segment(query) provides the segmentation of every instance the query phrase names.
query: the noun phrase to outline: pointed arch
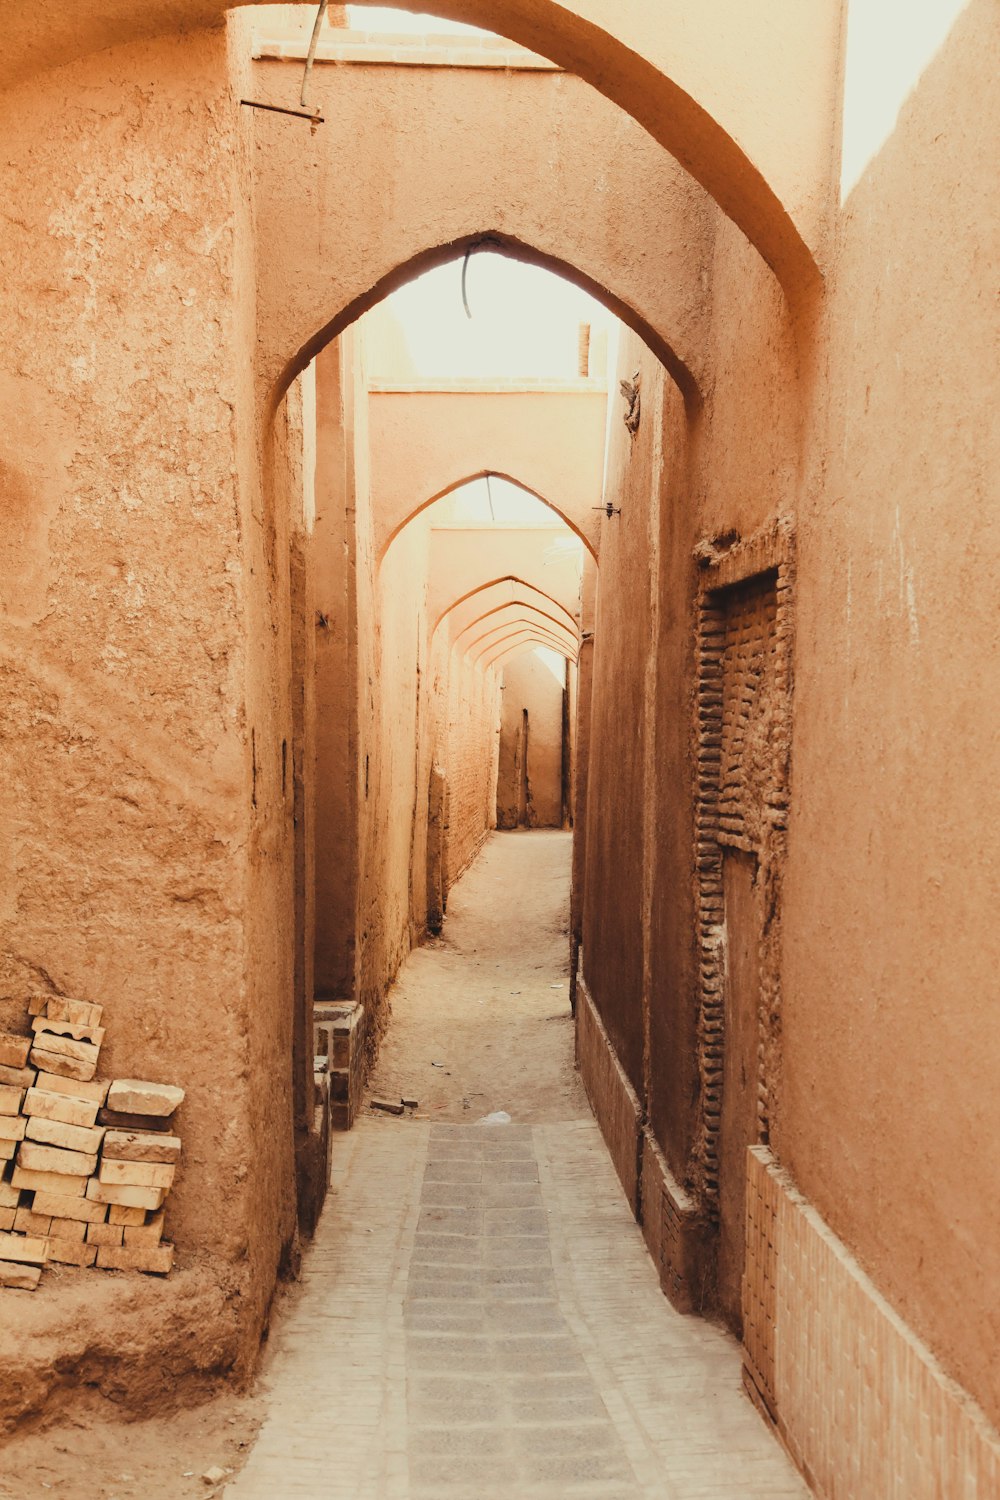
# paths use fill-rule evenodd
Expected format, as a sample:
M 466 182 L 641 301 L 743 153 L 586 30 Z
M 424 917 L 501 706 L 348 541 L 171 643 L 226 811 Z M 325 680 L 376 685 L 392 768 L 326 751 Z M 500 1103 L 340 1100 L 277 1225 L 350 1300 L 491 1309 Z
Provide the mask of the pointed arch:
M 504 662 L 509 658 L 519 653 L 523 653 L 540 646 L 553 651 L 562 657 L 567 664 L 574 662 L 578 659 L 569 655 L 561 648 L 552 646 L 547 642 L 539 641 L 530 636 L 522 641 L 516 641 L 501 648 L 486 664 L 490 667 L 494 667 Z
M 567 641 L 557 634 L 546 631 L 539 625 L 526 622 L 513 622 L 509 625 L 498 627 L 497 631 L 489 632 L 484 646 L 481 641 L 475 643 L 466 653 L 476 664 L 490 651 L 492 647 L 525 632 L 533 634 L 540 642 L 571 655 L 575 659 L 576 653 L 574 648 L 567 653 Z M 477 645 L 482 647 L 479 651 L 474 651 Z
M 664 334 L 652 325 L 624 299 L 624 295 L 600 283 L 569 261 L 492 227 L 419 249 L 354 296 L 318 328 L 295 351 L 280 370 L 267 397 L 267 417 L 272 419 L 288 387 L 325 346 L 340 336 L 365 313 L 420 274 L 451 261 L 460 261 L 468 252 L 488 248 L 561 276 L 604 304 L 623 324 L 634 330 L 663 365 L 678 386 L 690 416 L 695 418 L 703 405 L 702 391 L 693 370 L 671 345 Z
M 481 479 L 494 478 L 503 480 L 518 487 L 547 507 L 578 539 L 597 562 L 597 552 L 592 543 L 572 518 L 553 501 L 523 480 L 502 471 L 484 468 L 451 483 L 418 504 L 406 517 L 396 524 L 385 539 L 378 554 L 377 562 L 380 566 L 391 545 L 411 522 L 433 505 L 466 485 Z
M 571 612 L 551 595 L 513 574 L 506 574 L 474 587 L 460 596 L 449 606 L 439 614 L 432 627 L 432 633 L 436 632 L 447 616 L 464 603 L 482 593 L 499 585 L 509 582 L 538 595 L 564 614 L 574 629 L 577 623 Z
M 453 645 L 464 653 L 472 650 L 482 640 L 495 631 L 523 621 L 532 623 L 552 634 L 565 639 L 574 645 L 578 644 L 578 634 L 542 611 L 512 601 L 488 612 L 468 625 L 455 639 Z M 499 613 L 508 610 L 517 611 L 512 619 L 496 622 L 484 630 L 479 629 L 488 620 Z M 475 630 L 480 632 L 463 645 L 463 638 Z

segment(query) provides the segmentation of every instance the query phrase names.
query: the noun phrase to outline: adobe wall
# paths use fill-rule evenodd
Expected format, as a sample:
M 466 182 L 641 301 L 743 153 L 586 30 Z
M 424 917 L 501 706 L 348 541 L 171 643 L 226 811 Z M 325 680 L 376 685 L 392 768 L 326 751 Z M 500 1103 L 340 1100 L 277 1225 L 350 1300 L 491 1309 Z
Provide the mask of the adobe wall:
M 292 959 L 291 799 L 281 795 L 281 742 L 291 740 L 288 688 L 274 671 L 279 641 L 287 645 L 287 582 L 272 591 L 261 521 L 251 383 L 254 304 L 249 163 L 241 119 L 230 110 L 230 48 L 225 30 L 169 38 L 91 57 L 0 98 L 2 200 L 19 208 L 0 223 L 0 322 L 6 354 L 0 408 L 5 438 L 2 541 L 3 726 L 0 730 L 3 936 L 0 1024 L 23 1028 L 26 996 L 45 989 L 102 1002 L 109 1028 L 103 1066 L 110 1074 L 148 1076 L 182 1084 L 184 1154 L 167 1226 L 178 1247 L 178 1272 L 155 1294 L 108 1277 L 82 1307 L 72 1288 L 56 1288 L 34 1304 L 5 1307 L 5 1353 L 18 1367 L 4 1379 L 2 1420 L 39 1407 L 54 1379 L 85 1365 L 88 1379 L 140 1405 L 148 1346 L 156 1345 L 165 1373 L 250 1368 L 280 1257 L 295 1231 L 290 1086 Z M 252 642 L 270 639 L 272 609 L 278 640 L 252 660 Z
M 995 1216 L 968 1145 L 1000 1137 L 1000 1109 L 993 1087 L 1000 1045 L 980 1014 L 995 963 L 988 934 L 994 860 L 982 841 L 995 797 L 983 700 L 997 667 L 988 603 L 997 568 L 989 547 L 990 397 L 977 372 L 990 369 L 997 325 L 985 299 L 982 248 L 996 239 L 989 187 L 987 81 L 999 58 L 996 11 L 973 0 L 902 111 L 897 127 L 838 216 L 821 340 L 803 370 L 799 402 L 780 302 L 767 275 L 732 226 L 720 226 L 715 254 L 713 422 L 697 452 L 704 536 L 735 526 L 743 536 L 784 511 L 795 519 L 792 798 L 779 912 L 780 991 L 772 1060 L 770 1141 L 778 1161 L 892 1306 L 997 1424 L 1000 1417 L 996 1309 L 985 1294 L 999 1272 Z
M 496 736 L 496 678 L 449 651 L 446 631 L 433 651 L 429 639 L 434 619 L 466 582 L 478 580 L 490 561 L 481 544 L 452 557 L 448 532 L 434 532 L 430 513 L 417 516 L 400 531 L 379 560 L 377 537 L 385 532 L 383 505 L 372 489 L 371 401 L 364 364 L 364 332 L 350 332 L 324 349 L 317 363 L 316 599 L 317 733 L 315 757 L 317 910 L 316 995 L 354 996 L 365 1006 L 367 1051 L 373 1056 L 388 1021 L 391 985 L 405 956 L 426 931 L 429 914 L 477 851 L 495 816 Z M 435 766 L 443 777 L 445 804 L 441 811 L 440 892 L 430 890 L 428 838 Z
M 842 11 L 838 0 L 825 0 L 806 15 L 795 0 L 765 0 L 750 14 L 732 9 L 731 0 L 711 0 L 697 15 L 668 11 L 651 32 L 648 8 L 639 0 L 609 5 L 607 0 L 577 0 L 573 6 L 535 0 L 438 0 L 438 12 L 490 28 L 550 59 L 618 103 L 718 201 L 776 271 L 788 295 L 795 300 L 816 289 L 826 227 L 824 194 L 838 113 L 836 96 Z M 7 86 L 86 53 L 184 26 L 219 23 L 227 6 L 215 0 L 93 0 L 84 24 L 57 11 L 48 12 L 41 28 L 36 7 L 14 0 L 8 7 L 0 86 Z
M 570 526 L 593 546 L 599 531 L 594 514 L 601 501 L 606 389 L 595 382 L 474 381 L 447 382 L 399 384 L 391 388 L 383 381 L 370 393 L 373 494 L 377 504 L 379 556 L 418 506 L 430 503 L 462 481 L 485 473 L 506 475 L 551 505 Z
M 996 1204 L 983 1190 L 982 1153 L 1000 1138 L 1000 1035 L 986 1017 L 996 975 L 996 851 L 984 837 L 998 811 L 990 712 L 997 685 L 995 497 L 987 479 L 998 458 L 992 394 L 998 325 L 986 267 L 997 244 L 993 152 L 1000 107 L 992 84 L 1000 58 L 1000 18 L 989 0 L 971 0 L 902 112 L 894 132 L 845 204 L 837 228 L 821 366 L 829 373 L 827 393 L 817 388 L 805 437 L 806 499 L 800 511 L 794 806 L 786 881 L 783 1109 L 774 1136 L 778 1157 L 896 1308 L 1000 1426 L 999 1311 L 990 1291 L 1000 1276 Z
M 440 733 L 440 759 L 445 769 L 447 792 L 447 816 L 444 846 L 444 881 L 446 893 L 477 855 L 490 829 L 496 826 L 496 797 L 500 718 L 500 694 L 499 675 L 495 668 L 482 668 L 453 650 L 448 653 Z M 436 648 L 444 658 L 446 647 L 440 641 Z
M 353 430 L 347 428 L 348 403 L 353 401 L 354 361 L 352 334 L 328 345 L 316 358 L 316 413 L 315 526 L 311 551 L 315 585 L 315 669 L 316 737 L 313 748 L 314 774 L 316 868 L 315 994 L 318 999 L 351 999 L 354 995 L 356 970 L 356 898 L 358 871 L 358 812 L 357 555 L 354 494 Z
M 355 996 L 365 1008 L 366 1047 L 372 1056 L 388 1021 L 387 991 L 412 943 L 410 872 L 415 818 L 427 816 L 423 799 L 417 797 L 415 781 L 421 748 L 418 737 L 418 660 L 426 630 L 427 527 L 420 521 L 406 531 L 379 566 L 371 485 L 371 449 L 363 338 L 349 338 L 349 364 L 345 364 L 344 419 L 351 456 L 347 511 L 355 552 L 353 576 L 354 615 L 348 649 L 354 660 L 357 726 L 356 753 L 350 769 L 357 812 L 357 881 L 345 883 L 340 895 L 354 915 Z
M 533 649 L 509 658 L 503 666 L 499 751 L 496 824 L 501 828 L 563 827 L 564 687 Z
M 578 78 L 554 73 L 434 67 L 352 65 L 315 68 L 310 87 L 326 121 L 312 136 L 308 125 L 262 111 L 255 113 L 255 208 L 259 239 L 259 371 L 264 395 L 269 395 L 327 340 L 416 270 L 489 235 L 525 258 L 551 263 L 610 301 L 613 311 L 643 328 L 696 402 L 707 373 L 701 355 L 705 333 L 705 255 L 714 209 L 704 193 L 642 129 Z M 299 64 L 266 60 L 253 64 L 254 98 L 284 105 L 300 84 Z M 532 467 L 551 473 L 548 444 Z M 476 118 L 476 131 L 453 129 L 453 122 Z M 456 432 L 451 439 L 460 453 L 464 437 Z M 468 467 L 444 482 L 467 476 Z
M 658 524 L 661 500 L 663 372 L 634 335 L 624 336 L 617 369 L 624 379 L 640 371 L 642 416 L 634 436 L 624 425 L 625 404 L 619 396 L 612 410 L 605 494 L 620 513 L 601 518 L 601 563 L 596 606 L 589 718 L 589 749 L 586 803 L 586 868 L 582 902 L 583 976 L 632 1087 L 643 1098 L 647 1063 L 644 1019 L 646 823 L 657 812 L 646 807 L 646 757 L 655 728 L 651 667 L 658 657 L 652 628 L 658 612 L 660 554 Z
M 994 1209 L 979 1168 L 999 1135 L 996 1032 L 984 1026 L 996 868 L 981 839 L 994 803 L 987 715 L 996 586 L 986 482 L 995 324 L 980 286 L 995 232 L 990 191 L 998 23 L 989 0 L 973 1 L 834 224 L 819 335 L 794 346 L 780 285 L 734 223 L 720 219 L 645 133 L 570 77 L 498 84 L 498 112 L 519 148 L 501 157 L 492 132 L 436 133 L 428 156 L 420 121 L 470 117 L 471 80 L 393 77 L 385 95 L 401 126 L 390 137 L 355 69 L 318 78 L 329 134 L 289 145 L 305 176 L 288 172 L 277 125 L 234 108 L 245 85 L 225 31 L 195 32 L 94 54 L 0 98 L 0 194 L 19 209 L 0 223 L 4 460 L 2 551 L 4 694 L 0 779 L 5 943 L 0 1021 L 22 1025 L 24 996 L 41 984 L 106 1004 L 109 1072 L 159 1075 L 185 1085 L 185 1164 L 171 1202 L 180 1269 L 166 1287 L 123 1296 L 108 1280 L 85 1311 L 52 1296 L 11 1322 L 23 1410 L 39 1407 L 57 1363 L 141 1401 L 134 1371 L 155 1339 L 164 1371 L 247 1369 L 293 1226 L 294 795 L 282 770 L 295 735 L 290 619 L 289 536 L 300 435 L 289 407 L 268 448 L 253 423 L 254 292 L 274 293 L 277 247 L 302 249 L 285 267 L 291 301 L 267 300 L 258 375 L 265 390 L 322 326 L 317 277 L 332 318 L 411 256 L 490 226 L 571 261 L 683 357 L 705 396 L 701 414 L 632 342 L 621 370 L 641 369 L 643 416 L 634 439 L 615 418 L 608 493 L 622 513 L 602 521 L 602 590 L 581 676 L 581 755 L 589 754 L 582 931 L 585 980 L 636 1098 L 635 1138 L 651 1129 L 675 1188 L 710 1187 L 704 1149 L 715 1057 L 705 1039 L 705 949 L 717 907 L 691 875 L 699 770 L 696 602 L 751 536 L 782 516 L 795 522 L 792 807 L 762 949 L 779 982 L 763 1009 L 766 1124 L 775 1155 L 884 1295 L 998 1421 L 997 1312 L 984 1293 L 1000 1272 Z M 319 669 L 331 705 L 350 687 L 346 735 L 335 743 L 357 867 L 364 962 L 327 982 L 356 985 L 374 1006 L 411 937 L 420 890 L 402 878 L 402 852 L 418 849 L 431 758 L 449 770 L 447 875 L 463 867 L 491 816 L 496 675 L 466 665 L 438 673 L 446 733 L 404 768 L 384 738 L 419 712 L 415 599 L 398 587 L 380 636 L 364 410 L 344 409 L 344 495 L 358 515 L 357 537 L 328 589 L 357 648 Z M 821 88 L 811 99 L 803 157 L 785 129 L 788 198 L 824 238 L 825 139 L 837 112 Z M 9 6 L 4 66 L 27 68 L 25 38 L 46 64 L 119 38 L 107 5 L 69 17 L 61 44 Z M 795 292 L 796 238 L 752 175 L 737 208 Z M 311 215 L 319 202 L 349 204 L 360 238 L 332 268 L 286 198 Z M 558 217 L 530 168 L 550 137 L 563 149 Z M 250 139 L 258 189 L 274 195 L 256 278 L 252 241 Z M 833 53 L 834 6 L 782 65 Z M 373 159 L 385 169 L 372 213 L 355 215 L 350 171 L 369 175 Z M 450 196 L 425 218 L 412 148 Z M 324 155 L 342 122 L 361 121 L 356 159 Z M 768 75 L 727 50 L 722 82 Z M 640 70 L 635 102 L 646 123 L 659 80 Z M 794 117 L 817 74 L 801 70 L 788 90 Z M 146 7 L 148 27 L 177 23 L 176 5 Z M 596 159 L 612 186 L 589 213 Z M 431 616 L 451 599 L 430 569 Z M 802 26 L 804 10 L 776 2 L 772 15 Z M 636 1192 L 649 1209 L 645 1149 Z M 402 691 L 386 695 L 384 660 Z
M 784 515 L 794 522 L 792 803 L 787 836 L 778 829 L 779 904 L 761 932 L 761 962 L 776 963 L 777 988 L 761 1042 L 767 1126 L 777 1159 L 881 1293 L 995 1422 L 1000 1414 L 994 1305 L 977 1292 L 997 1279 L 995 1218 L 969 1143 L 996 1141 L 1000 1128 L 993 1078 L 1000 1058 L 980 1010 L 994 960 L 988 940 L 993 863 L 981 836 L 995 801 L 983 693 L 996 668 L 988 612 L 995 589 L 986 482 L 989 442 L 988 381 L 997 326 L 983 290 L 983 247 L 994 242 L 983 99 L 998 56 L 995 12 L 973 0 L 901 114 L 898 127 L 854 190 L 837 222 L 822 336 L 799 369 L 783 302 L 771 276 L 733 226 L 721 221 L 714 242 L 710 400 L 691 437 L 688 510 L 659 503 L 663 543 L 659 627 L 657 781 L 695 787 L 693 670 L 694 594 L 741 543 Z M 642 541 L 623 563 L 625 504 L 617 548 L 604 533 L 596 646 L 583 947 L 586 979 L 633 1086 L 642 1097 L 640 805 L 641 747 L 616 741 L 611 701 L 642 723 L 643 634 L 603 606 L 614 576 L 642 577 Z M 691 1088 L 699 980 L 684 851 L 694 848 L 694 803 L 679 804 L 656 799 L 661 826 L 651 918 L 650 1118 L 669 1165 L 682 1184 L 698 1160 L 699 1090 Z M 601 851 L 613 851 L 623 879 L 615 892 L 601 884 Z M 601 651 L 611 634 L 619 685 L 602 675 Z M 619 453 L 608 494 L 632 497 Z M 923 1410 L 917 1377 L 900 1399 L 915 1403 L 904 1422 Z M 632 593 L 632 613 L 645 609 L 646 587 Z M 643 463 L 641 426 L 632 460 Z

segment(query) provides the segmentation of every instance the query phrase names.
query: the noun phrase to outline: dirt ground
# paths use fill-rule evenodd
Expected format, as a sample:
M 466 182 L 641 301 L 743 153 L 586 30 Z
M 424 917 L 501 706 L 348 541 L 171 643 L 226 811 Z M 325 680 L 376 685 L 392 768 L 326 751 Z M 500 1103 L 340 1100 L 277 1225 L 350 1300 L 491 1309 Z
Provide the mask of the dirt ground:
M 585 1117 L 589 1110 L 573 1061 L 573 1036 L 568 997 L 568 905 L 571 835 L 555 831 L 494 834 L 476 862 L 451 892 L 443 935 L 411 953 L 391 993 L 391 1021 L 371 1084 L 370 1097 L 415 1097 L 419 1105 L 402 1116 L 383 1116 L 385 1130 L 405 1130 L 410 1118 L 474 1121 L 502 1109 L 517 1122 L 548 1122 Z M 265 1412 L 268 1362 L 265 1351 L 257 1387 L 247 1396 L 227 1394 L 156 1419 L 128 1421 L 117 1407 L 89 1391 L 47 1424 L 8 1440 L 0 1449 L 0 1500 L 178 1500 L 222 1494 L 227 1479 L 242 1466 Z M 297 1292 L 294 1286 L 279 1294 L 272 1322 Z M 227 1473 L 215 1484 L 202 1477 L 218 1468 Z
M 516 1122 L 548 1122 L 581 1117 L 590 1112 L 574 1064 L 568 981 L 568 896 L 572 835 L 549 830 L 494 834 L 475 863 L 452 890 L 442 936 L 412 953 L 391 993 L 391 1021 L 371 1083 L 372 1097 L 416 1097 L 416 1117 L 471 1122 L 493 1111 L 506 1110 Z

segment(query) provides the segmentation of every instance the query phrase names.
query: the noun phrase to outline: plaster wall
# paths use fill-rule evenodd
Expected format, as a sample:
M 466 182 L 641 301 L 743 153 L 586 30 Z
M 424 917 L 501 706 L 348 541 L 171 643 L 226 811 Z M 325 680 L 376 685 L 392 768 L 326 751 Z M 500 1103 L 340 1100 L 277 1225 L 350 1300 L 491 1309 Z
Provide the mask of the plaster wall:
M 419 506 L 431 502 L 461 481 L 486 473 L 506 475 L 549 503 L 593 547 L 598 530 L 594 514 L 601 501 L 606 391 L 595 383 L 581 381 L 578 387 L 510 384 L 506 390 L 464 381 L 452 389 L 377 389 L 370 395 L 373 494 L 378 515 L 377 540 L 379 555 Z
M 517 577 L 546 595 L 575 619 L 579 611 L 581 561 L 579 548 L 572 545 L 565 528 L 557 523 L 551 529 L 542 527 L 451 527 L 438 529 L 431 559 L 429 586 L 429 604 L 432 618 L 438 620 L 453 603 L 471 590 L 498 577 Z
M 564 752 L 564 685 L 558 681 L 547 662 L 533 649 L 509 659 L 503 667 L 497 793 L 496 825 L 501 828 L 563 827 L 563 776 Z
M 315 670 L 316 734 L 313 750 L 315 794 L 315 888 L 316 922 L 314 953 L 315 997 L 353 999 L 356 968 L 356 912 L 358 869 L 358 805 L 357 548 L 354 494 L 354 439 L 346 424 L 354 379 L 352 335 L 346 335 L 323 350 L 316 359 L 316 519 L 312 545 L 312 564 L 315 580 Z
M 988 0 L 971 0 L 900 115 L 898 126 L 845 204 L 837 229 L 824 348 L 827 387 L 814 393 L 808 432 L 806 497 L 800 513 L 794 788 L 785 909 L 784 1108 L 774 1140 L 777 1156 L 897 1310 L 1000 1426 L 997 1305 L 989 1290 L 1000 1279 L 1000 1238 L 995 1195 L 983 1191 L 983 1166 L 1000 1138 L 1000 1038 L 989 1011 L 997 969 L 997 852 L 986 831 L 997 828 L 996 738 L 988 703 L 997 701 L 998 667 L 995 609 L 998 577 L 994 396 L 998 319 L 989 272 L 998 250 L 992 141 L 1000 124 L 994 79 L 1000 59 L 1000 16 Z
M 586 865 L 582 926 L 584 978 L 630 1082 L 641 1098 L 645 1096 L 644 947 L 644 872 L 646 809 L 645 766 L 654 705 L 649 669 L 656 658 L 653 633 L 659 575 L 658 521 L 661 477 L 662 387 L 651 360 L 633 334 L 623 338 L 618 371 L 629 378 L 638 370 L 645 387 L 642 420 L 635 436 L 623 425 L 624 402 L 610 421 L 605 495 L 621 513 L 601 518 L 601 562 L 594 628 L 586 812 Z
M 287 583 L 273 587 L 259 501 L 252 379 L 254 284 L 249 151 L 231 98 L 239 67 L 226 30 L 192 33 L 96 55 L 0 98 L 2 201 L 19 206 L 0 222 L 3 464 L 0 584 L 3 661 L 0 1024 L 24 1028 L 26 996 L 43 989 L 103 1002 L 109 1030 L 101 1069 L 183 1085 L 185 1158 L 170 1204 L 180 1270 L 155 1300 L 109 1278 L 84 1309 L 63 1293 L 5 1312 L 5 1351 L 18 1370 L 4 1381 L 3 1419 L 41 1405 L 54 1379 L 85 1363 L 89 1379 L 141 1404 L 145 1340 L 157 1342 L 164 1371 L 249 1368 L 280 1258 L 295 1232 L 292 1154 L 292 911 L 291 802 L 281 796 L 281 741 L 290 737 L 289 691 L 275 673 L 279 642 L 287 643 Z
M 694 181 L 633 121 L 578 78 L 558 74 L 441 68 L 369 67 L 361 64 L 315 69 L 313 87 L 326 121 L 312 136 L 304 125 L 261 110 L 255 116 L 256 219 L 259 237 L 259 373 L 263 392 L 270 395 L 329 338 L 420 267 L 489 237 L 526 258 L 557 265 L 642 329 L 695 403 L 706 378 L 700 355 L 705 331 L 704 273 L 716 210 Z M 281 104 L 299 83 L 299 64 L 266 61 L 254 64 L 254 97 Z M 456 128 L 455 122 L 473 119 L 476 130 Z M 467 471 L 445 476 L 445 483 L 464 477 Z M 539 461 L 553 450 L 544 442 Z
M 665 9 L 651 28 L 649 8 L 639 0 L 609 5 L 607 0 L 577 0 L 573 6 L 533 0 L 438 0 L 437 12 L 496 30 L 589 81 L 634 116 L 651 138 L 672 153 L 719 202 L 777 272 L 789 297 L 799 298 L 817 288 L 817 253 L 827 227 L 825 213 L 837 116 L 842 5 L 828 0 L 806 12 L 792 0 L 764 0 L 751 11 L 733 7 L 730 0 L 713 0 L 696 14 Z M 7 43 L 1 80 L 5 85 L 83 54 L 167 29 L 218 22 L 226 8 L 220 0 L 93 0 L 83 26 L 52 4 L 43 9 L 14 0 L 5 16 Z
M 454 650 L 450 652 L 441 739 L 447 790 L 447 819 L 444 846 L 444 880 L 446 892 L 477 855 L 490 829 L 496 826 L 496 808 L 500 718 L 500 678 L 495 668 L 478 666 Z
M 998 62 L 996 9 L 971 1 L 901 113 L 897 127 L 847 200 L 837 225 L 823 332 L 810 359 L 799 366 L 775 283 L 732 225 L 720 225 L 713 248 L 710 400 L 691 438 L 686 476 L 690 508 L 660 505 L 661 528 L 676 517 L 669 549 L 678 588 L 660 587 L 660 673 L 681 675 L 658 698 L 657 777 L 684 767 L 684 725 L 694 721 L 682 646 L 694 577 L 684 553 L 698 541 L 719 553 L 784 512 L 796 520 L 797 579 L 791 819 L 776 937 L 781 951 L 780 1069 L 770 1141 L 777 1157 L 896 1310 L 996 1423 L 1000 1415 L 994 1303 L 980 1291 L 995 1282 L 996 1212 L 976 1164 L 1000 1131 L 992 1079 L 1000 1062 L 982 1009 L 997 960 L 991 918 L 997 871 L 982 831 L 995 823 L 991 728 L 981 706 L 996 675 L 995 632 L 987 616 L 996 591 L 995 531 L 986 478 L 992 460 L 989 387 L 998 325 L 984 270 L 997 237 L 990 190 L 988 78 Z M 583 948 L 587 978 L 614 1045 L 640 1095 L 642 1042 L 637 923 L 641 884 L 627 821 L 638 818 L 639 756 L 609 758 L 600 660 L 609 625 L 605 588 L 621 561 L 604 534 L 596 643 Z M 690 897 L 677 856 L 685 842 L 683 806 L 662 825 L 652 916 L 651 1118 L 669 1164 L 683 1184 L 693 1125 Z M 621 698 L 639 716 L 642 645 L 615 622 Z M 598 844 L 623 860 L 620 890 L 597 897 Z M 595 805 L 614 762 L 628 783 L 616 791 L 617 827 Z M 670 609 L 676 610 L 677 650 L 670 649 Z M 608 494 L 623 493 L 612 460 Z

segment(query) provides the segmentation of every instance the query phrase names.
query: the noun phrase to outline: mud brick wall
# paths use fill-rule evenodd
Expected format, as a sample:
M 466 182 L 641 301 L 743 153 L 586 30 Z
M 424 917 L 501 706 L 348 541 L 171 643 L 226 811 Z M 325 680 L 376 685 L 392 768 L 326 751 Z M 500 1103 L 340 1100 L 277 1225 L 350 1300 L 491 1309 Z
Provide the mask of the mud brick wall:
M 709 1215 L 718 1214 L 725 1018 L 725 917 L 722 853 L 726 847 L 756 855 L 764 885 L 767 926 L 761 937 L 759 1038 L 757 1072 L 759 1137 L 766 1140 L 777 1083 L 780 970 L 780 893 L 790 779 L 792 591 L 795 574 L 792 525 L 779 520 L 721 554 L 699 559 L 707 571 L 699 601 L 696 751 L 696 877 L 699 920 L 700 984 L 698 1055 L 701 1088 L 700 1117 L 689 1177 Z

